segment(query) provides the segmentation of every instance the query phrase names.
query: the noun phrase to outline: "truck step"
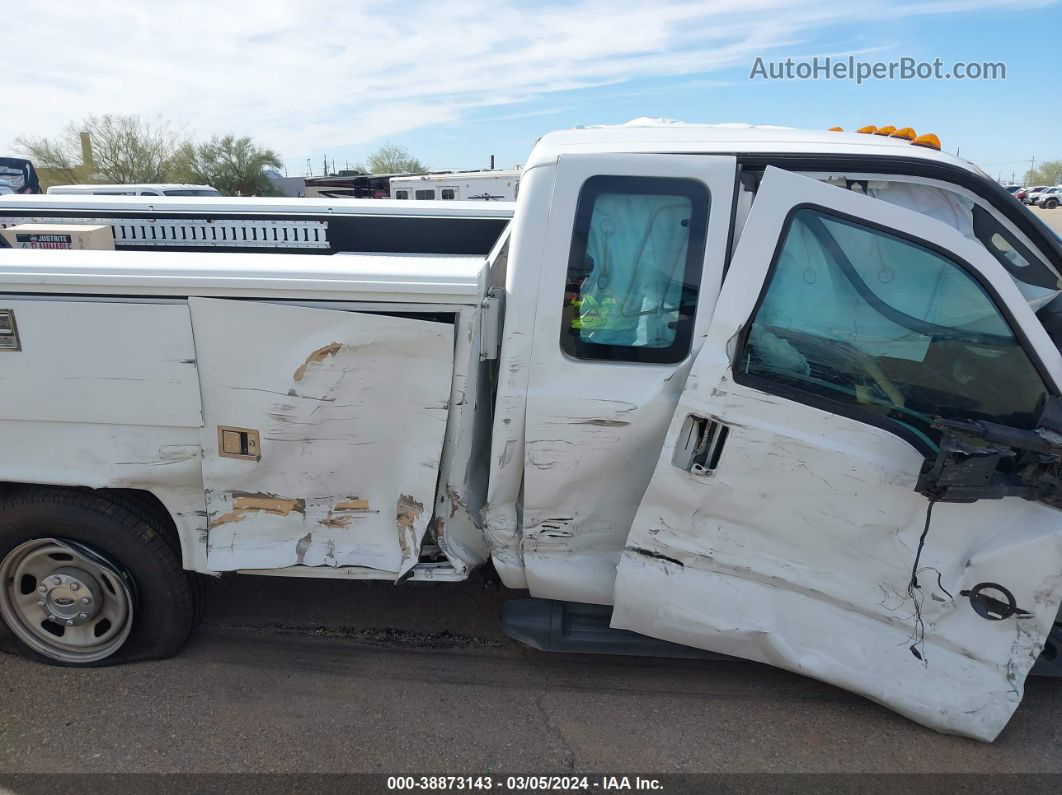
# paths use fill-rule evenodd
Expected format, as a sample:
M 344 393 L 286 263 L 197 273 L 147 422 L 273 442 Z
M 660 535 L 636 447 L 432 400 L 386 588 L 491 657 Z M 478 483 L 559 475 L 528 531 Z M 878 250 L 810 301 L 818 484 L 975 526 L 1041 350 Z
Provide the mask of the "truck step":
M 503 605 L 502 624 L 504 632 L 511 638 L 539 650 L 556 652 L 605 654 L 694 659 L 733 660 L 732 657 L 656 639 L 625 630 L 614 629 L 609 626 L 612 610 L 611 606 L 585 604 L 543 599 L 529 598 L 508 601 Z
M 572 603 L 553 600 L 529 598 L 508 601 L 503 605 L 502 627 L 508 637 L 542 651 L 714 660 L 733 660 L 737 658 L 656 639 L 625 630 L 614 629 L 609 626 L 612 610 L 611 606 Z M 1030 676 L 1062 677 L 1062 621 L 1055 624 L 1042 653 L 1030 672 Z
M 1062 677 L 1062 621 L 1056 621 L 1049 635 L 1043 650 L 1030 672 L 1030 676 Z

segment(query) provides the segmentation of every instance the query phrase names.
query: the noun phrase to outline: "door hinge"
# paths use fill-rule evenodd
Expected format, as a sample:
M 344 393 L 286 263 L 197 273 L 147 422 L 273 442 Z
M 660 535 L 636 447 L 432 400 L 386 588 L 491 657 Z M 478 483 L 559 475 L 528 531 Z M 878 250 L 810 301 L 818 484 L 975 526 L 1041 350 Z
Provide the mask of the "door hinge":
M 502 314 L 504 293 L 497 287 L 490 287 L 481 303 L 480 324 L 480 361 L 497 359 L 500 351 Z

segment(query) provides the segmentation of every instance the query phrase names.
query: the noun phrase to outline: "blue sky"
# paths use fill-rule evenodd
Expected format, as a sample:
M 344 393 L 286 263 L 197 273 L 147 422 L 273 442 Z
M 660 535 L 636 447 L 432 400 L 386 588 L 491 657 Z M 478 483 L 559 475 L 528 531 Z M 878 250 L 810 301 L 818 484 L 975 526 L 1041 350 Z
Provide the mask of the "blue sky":
M 12 30 L 48 29 L 46 48 L 34 35 L 11 35 L 0 52 L 0 93 L 10 98 L 0 122 L 0 147 L 9 149 L 17 135 L 55 135 L 68 120 L 90 113 L 136 113 L 169 120 L 191 135 L 243 132 L 280 151 L 291 174 L 305 173 L 307 157 L 318 174 L 325 154 L 339 166 L 357 162 L 385 140 L 404 145 L 432 167 L 480 167 L 494 154 L 500 167 L 523 162 L 537 135 L 578 124 L 621 123 L 637 116 L 659 116 L 694 122 L 752 122 L 812 128 L 890 123 L 938 133 L 946 149 L 981 163 L 993 174 L 1022 174 L 1028 159 L 1062 159 L 1058 47 L 1062 24 L 1062 5 L 1044 0 L 905 0 L 839 3 L 831 0 L 582 0 L 543 3 L 526 0 L 450 0 L 446 3 L 307 0 L 238 0 L 141 5 L 117 0 L 56 0 L 46 4 L 22 0 L 0 0 L 0 11 Z M 771 60 L 849 54 L 867 60 L 1004 61 L 1008 79 L 1000 81 L 764 81 L 747 79 L 756 56 Z
M 821 129 L 836 125 L 852 130 L 866 124 L 911 126 L 919 131 L 938 133 L 944 148 L 982 164 L 993 176 L 1015 172 L 1019 179 L 1030 159 L 1062 159 L 1062 60 L 1057 67 L 1048 66 L 1052 58 L 1062 58 L 1062 5 L 1044 7 L 987 9 L 879 23 L 871 28 L 857 23 L 825 27 L 801 45 L 765 53 L 765 60 L 864 51 L 857 59 L 890 61 L 905 56 L 929 61 L 939 56 L 947 66 L 957 61 L 1003 61 L 1007 67 L 1006 81 L 871 81 L 861 84 L 818 80 L 778 82 L 748 79 L 753 62 L 702 74 L 630 79 L 622 84 L 542 96 L 510 113 L 486 108 L 457 123 L 412 132 L 396 139 L 432 163 L 479 166 L 489 157 L 492 145 L 501 165 L 521 162 L 535 136 L 580 124 L 620 123 L 639 116 L 664 117 L 700 122 L 743 122 Z

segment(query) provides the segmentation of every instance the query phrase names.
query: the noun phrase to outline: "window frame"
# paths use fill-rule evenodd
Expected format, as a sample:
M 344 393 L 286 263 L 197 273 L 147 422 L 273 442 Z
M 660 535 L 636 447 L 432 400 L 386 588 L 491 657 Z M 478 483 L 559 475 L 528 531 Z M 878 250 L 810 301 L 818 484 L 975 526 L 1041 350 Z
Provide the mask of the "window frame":
M 739 370 L 739 363 L 744 359 L 753 323 L 760 310 L 776 274 L 781 254 L 789 235 L 796 214 L 805 210 L 812 210 L 844 223 L 868 229 L 926 249 L 939 256 L 971 277 L 987 295 L 1037 372 L 1049 395 L 1058 396 L 1059 390 L 1040 357 L 1007 304 L 979 270 L 954 252 L 948 250 L 930 240 L 813 202 L 802 202 L 789 208 L 779 230 L 770 264 L 765 275 L 752 310 L 740 330 L 730 366 L 731 375 L 736 383 L 804 405 L 857 421 L 886 431 L 902 439 L 926 456 L 937 455 L 937 446 L 929 442 L 925 436 L 894 420 L 858 406 L 811 393 L 801 389 Z M 995 258 L 986 248 L 985 256 L 995 263 Z
M 586 342 L 571 333 L 572 329 L 565 326 L 563 312 L 560 325 L 559 343 L 563 356 L 578 361 L 611 363 L 620 362 L 647 364 L 676 364 L 685 360 L 690 354 L 707 249 L 707 233 L 712 204 L 711 190 L 705 182 L 691 177 L 625 175 L 619 174 L 595 174 L 585 179 L 580 187 L 572 226 L 568 258 L 564 273 L 565 282 L 562 297 L 567 294 L 568 276 L 576 259 L 585 256 L 590 222 L 597 197 L 603 194 L 617 194 L 655 196 L 682 196 L 690 200 L 690 223 L 675 337 L 668 347 L 629 346 Z M 646 186 L 656 186 L 655 190 L 638 189 Z

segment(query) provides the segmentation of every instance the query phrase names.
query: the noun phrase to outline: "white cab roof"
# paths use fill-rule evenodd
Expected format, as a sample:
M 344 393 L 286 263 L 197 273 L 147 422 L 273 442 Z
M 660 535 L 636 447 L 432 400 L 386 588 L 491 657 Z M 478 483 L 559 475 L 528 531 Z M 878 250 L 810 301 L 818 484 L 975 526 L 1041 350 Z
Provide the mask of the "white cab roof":
M 662 153 L 733 154 L 737 153 L 824 154 L 910 157 L 946 163 L 983 174 L 975 164 L 930 148 L 914 145 L 904 139 L 851 132 L 812 131 L 778 126 L 739 124 L 690 124 L 664 119 L 641 118 L 622 125 L 589 127 L 550 133 L 540 138 L 523 170 L 554 161 L 564 153 L 616 153 L 627 152 Z
M 341 301 L 367 301 L 430 304 L 478 304 L 486 286 L 486 260 L 482 257 L 458 255 L 354 254 L 318 255 L 294 254 L 220 253 L 149 251 L 99 251 L 0 249 L 0 293 L 63 293 L 116 295 L 207 296 L 241 298 L 287 298 Z
M 427 203 L 416 203 L 401 200 L 367 199 L 240 197 L 172 197 L 57 194 L 44 195 L 15 194 L 0 196 L 0 216 L 5 209 L 152 212 L 188 212 L 202 214 L 245 213 L 249 211 L 285 215 L 368 215 L 440 217 L 512 218 L 515 207 L 513 202 L 455 201 Z

